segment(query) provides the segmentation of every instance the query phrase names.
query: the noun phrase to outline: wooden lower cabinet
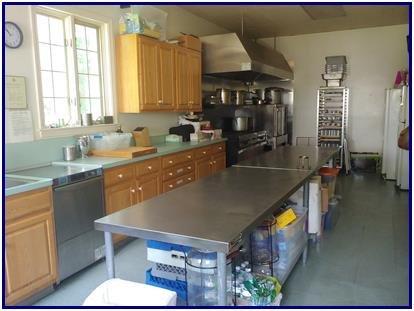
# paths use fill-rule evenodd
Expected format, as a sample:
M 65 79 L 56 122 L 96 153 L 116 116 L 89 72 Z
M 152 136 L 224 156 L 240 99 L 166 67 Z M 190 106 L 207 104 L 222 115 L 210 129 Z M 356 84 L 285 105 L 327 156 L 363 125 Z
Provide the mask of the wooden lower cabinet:
M 208 157 L 204 157 L 198 160 L 197 159 L 195 163 L 196 175 L 196 179 L 204 178 L 205 177 L 209 176 L 226 168 L 226 154 L 223 152 Z
M 149 199 L 159 195 L 161 188 L 160 176 L 158 174 L 154 174 L 144 177 L 139 178 L 141 179 L 137 179 L 137 202 L 142 202 Z
M 7 305 L 13 305 L 54 284 L 57 280 L 57 259 L 54 220 L 52 205 L 51 192 L 50 188 L 31 191 L 6 198 L 5 255 L 5 292 Z M 19 210 L 25 209 L 25 214 L 15 212 Z M 48 198 L 48 204 L 45 205 L 45 198 Z M 26 204 L 31 200 L 31 206 Z
M 195 176 L 197 180 L 208 176 L 212 174 L 212 162 L 210 157 L 205 157 L 198 160 L 196 160 L 195 165 L 196 176 Z
M 213 174 L 220 171 L 225 169 L 226 167 L 226 154 L 223 152 L 212 156 L 212 172 Z
M 135 185 L 135 179 L 131 179 L 105 188 L 105 203 L 106 215 L 111 214 L 134 205 L 137 201 Z M 114 243 L 120 242 L 121 240 L 125 239 L 125 235 L 113 234 L 113 239 Z

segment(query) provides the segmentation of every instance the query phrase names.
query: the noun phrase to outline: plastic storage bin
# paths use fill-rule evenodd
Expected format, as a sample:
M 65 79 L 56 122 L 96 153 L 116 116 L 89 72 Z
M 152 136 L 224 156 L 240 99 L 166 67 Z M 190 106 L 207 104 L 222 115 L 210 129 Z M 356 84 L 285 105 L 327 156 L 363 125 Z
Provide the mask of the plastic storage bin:
M 330 200 L 329 204 L 329 208 L 327 214 L 326 212 L 325 218 L 324 229 L 327 230 L 332 230 L 335 226 L 339 218 L 340 214 L 340 210 L 338 202 L 336 199 L 332 199 L 334 200 Z
M 298 235 L 306 231 L 307 209 L 303 208 L 296 207 L 295 206 L 294 211 L 297 217 L 292 223 L 283 228 L 279 229 L 276 230 L 276 237 L 278 248 L 280 244 L 281 243 L 287 242 L 293 239 L 297 238 Z
M 169 290 L 134 282 L 114 278 L 106 281 L 97 287 L 84 301 L 83 306 L 175 306 L 177 295 L 175 292 Z
M 153 262 L 177 267 L 185 269 L 185 260 L 186 254 L 193 248 L 185 246 L 171 243 L 169 243 L 156 241 L 152 240 L 147 240 L 147 260 Z
M 174 281 L 158 277 L 152 275 L 151 270 L 150 268 L 146 273 L 146 284 L 176 292 L 178 298 L 177 303 L 177 305 L 186 305 L 187 297 L 187 283 L 182 281 Z

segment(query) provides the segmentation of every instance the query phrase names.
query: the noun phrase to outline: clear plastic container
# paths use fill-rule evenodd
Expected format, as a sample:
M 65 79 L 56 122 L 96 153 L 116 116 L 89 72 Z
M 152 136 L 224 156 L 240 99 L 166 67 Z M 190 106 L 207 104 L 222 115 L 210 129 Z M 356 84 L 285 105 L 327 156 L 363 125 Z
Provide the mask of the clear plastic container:
M 253 271 L 255 273 L 267 275 L 271 275 L 272 271 L 272 264 L 277 261 L 278 257 L 278 250 L 276 236 L 276 219 L 272 218 L 273 219 L 266 220 L 262 225 L 258 227 L 252 232 L 250 237 L 251 241 L 251 248 Z
M 217 253 L 198 249 L 192 249 L 188 254 L 186 259 L 187 279 L 188 306 L 217 306 L 218 304 L 217 269 Z M 226 275 L 230 276 L 232 275 L 231 268 L 231 261 L 228 261 Z M 229 283 L 229 279 L 227 279 L 227 283 Z

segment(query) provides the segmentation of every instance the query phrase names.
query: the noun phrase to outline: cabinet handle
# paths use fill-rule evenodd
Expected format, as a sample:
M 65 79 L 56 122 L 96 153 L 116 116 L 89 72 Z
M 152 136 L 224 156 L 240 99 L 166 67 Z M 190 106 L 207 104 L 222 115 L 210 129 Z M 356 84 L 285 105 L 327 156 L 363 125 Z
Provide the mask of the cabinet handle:
M 164 102 L 160 99 L 159 101 L 158 99 L 158 103 L 161 104 Z
M 173 185 L 171 184 L 170 183 L 169 188 L 173 188 Z
M 131 193 L 135 193 L 137 191 L 133 188 L 131 188 L 130 191 Z
M 173 176 L 173 173 L 171 172 L 170 171 L 169 176 Z
M 118 174 L 118 178 L 121 179 L 123 178 L 123 174 Z
M 188 166 L 187 169 L 190 170 L 193 168 L 190 166 Z
M 201 152 L 205 155 L 206 153 L 206 151 Z
M 210 165 L 213 165 L 213 162 L 209 162 Z
M 138 190 L 141 191 L 143 190 L 141 185 L 140 187 L 139 185 Z
M 193 157 L 190 155 L 188 155 L 187 158 L 190 159 Z
M 188 181 L 191 181 L 193 179 L 190 177 L 188 177 Z
M 152 166 L 148 166 L 148 170 L 152 170 Z
M 216 161 L 213 161 L 214 164 L 216 164 Z
M 171 160 L 170 159 L 169 164 L 172 164 L 173 162 L 173 160 Z
M 222 147 L 221 146 L 217 149 L 222 150 Z

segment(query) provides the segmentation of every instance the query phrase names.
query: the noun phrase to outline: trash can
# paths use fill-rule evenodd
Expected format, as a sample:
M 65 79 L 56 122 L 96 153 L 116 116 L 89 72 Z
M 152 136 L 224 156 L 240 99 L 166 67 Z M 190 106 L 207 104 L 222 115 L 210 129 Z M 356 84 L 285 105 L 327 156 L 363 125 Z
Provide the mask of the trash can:
M 144 284 L 124 280 L 116 278 L 106 281 L 97 287 L 84 301 L 83 306 L 176 306 L 176 302 L 177 294 L 172 291 Z

